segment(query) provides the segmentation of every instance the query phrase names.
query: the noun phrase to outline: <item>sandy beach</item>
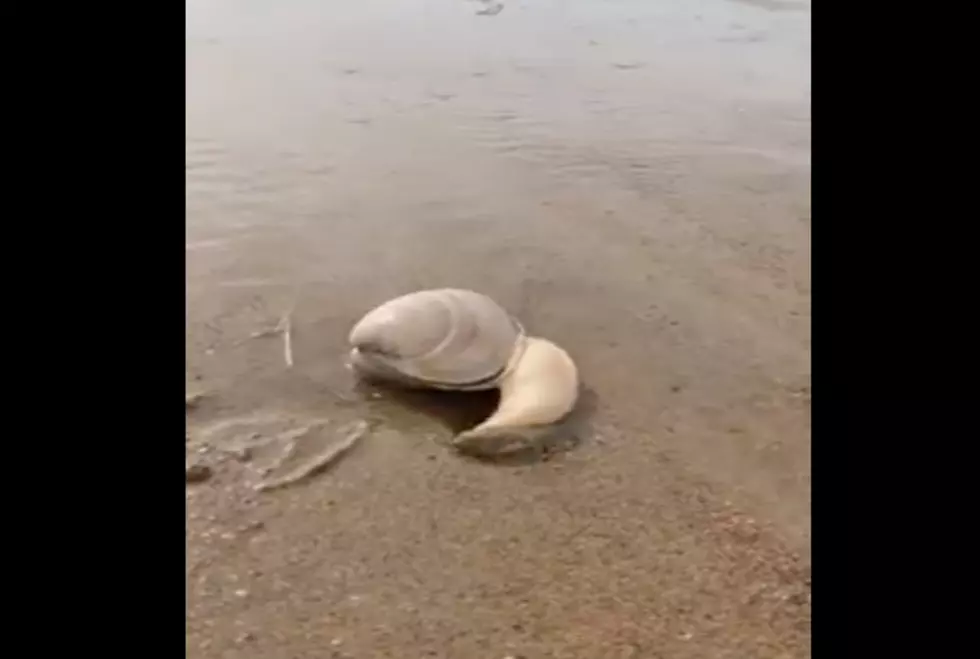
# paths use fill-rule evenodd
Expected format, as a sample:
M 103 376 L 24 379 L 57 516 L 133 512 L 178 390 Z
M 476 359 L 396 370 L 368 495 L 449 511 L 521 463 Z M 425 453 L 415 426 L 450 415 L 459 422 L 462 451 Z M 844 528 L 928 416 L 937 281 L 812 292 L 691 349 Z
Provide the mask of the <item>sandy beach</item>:
M 775 0 L 545 0 L 540 2 L 433 0 L 339 3 L 188 0 L 186 133 L 187 649 L 188 658 L 703 659 L 793 659 L 810 657 L 810 3 Z M 492 464 L 461 457 L 446 445 L 455 430 L 477 421 L 494 403 L 488 395 L 402 397 L 357 386 L 344 364 L 348 329 L 369 308 L 411 290 L 446 286 L 472 288 L 492 296 L 537 334 L 561 344 L 577 362 L 586 390 L 575 417 L 581 444 L 544 461 Z M 260 492 L 255 486 L 299 468 L 354 431 L 364 435 L 335 466 L 285 487 Z M 292 365 L 287 364 L 280 325 L 289 317 Z

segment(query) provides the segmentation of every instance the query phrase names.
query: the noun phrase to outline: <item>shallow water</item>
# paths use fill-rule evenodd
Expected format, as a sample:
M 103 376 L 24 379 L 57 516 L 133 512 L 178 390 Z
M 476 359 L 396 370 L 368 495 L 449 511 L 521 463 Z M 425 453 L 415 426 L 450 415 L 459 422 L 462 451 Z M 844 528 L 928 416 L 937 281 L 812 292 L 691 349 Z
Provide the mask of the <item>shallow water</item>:
M 529 566 L 553 538 L 534 536 L 544 510 L 588 517 L 599 500 L 617 511 L 602 534 L 623 540 L 616 575 L 656 562 L 634 546 L 637 521 L 653 515 L 662 538 L 647 549 L 662 556 L 670 529 L 699 529 L 687 559 L 712 574 L 728 564 L 715 557 L 712 520 L 731 508 L 762 526 L 779 552 L 809 554 L 810 150 L 809 3 L 769 0 L 551 0 L 504 3 L 499 14 L 479 15 L 489 4 L 459 0 L 363 0 L 359 2 L 187 0 L 187 379 L 212 394 L 189 418 L 191 432 L 257 412 L 348 421 L 369 417 L 380 429 L 342 464 L 303 486 L 240 508 L 238 467 L 229 467 L 211 484 L 188 490 L 189 656 L 219 656 L 224 643 L 271 658 L 269 647 L 290 647 L 283 656 L 326 656 L 296 630 L 295 611 L 311 611 L 310 599 L 281 621 L 267 595 L 259 607 L 277 643 L 235 645 L 237 621 L 250 617 L 190 573 L 204 554 L 233 572 L 294 573 L 294 595 L 313 573 L 336 588 L 317 561 L 349 558 L 341 547 L 300 553 L 211 548 L 203 519 L 256 515 L 284 520 L 297 548 L 322 533 L 318 501 L 351 499 L 331 529 L 345 537 L 361 524 L 379 524 L 403 546 L 416 541 L 414 522 L 391 518 L 391 505 L 431 506 L 428 482 L 439 499 L 477 496 L 485 513 L 508 511 L 526 544 L 509 549 Z M 442 446 L 453 424 L 423 408 L 357 392 L 342 364 L 346 332 L 359 315 L 382 300 L 414 289 L 444 285 L 478 288 L 511 309 L 531 331 L 559 342 L 576 358 L 589 389 L 589 440 L 561 461 L 506 470 L 459 461 Z M 668 656 L 725 656 L 701 632 L 654 628 L 628 633 L 633 644 L 682 645 Z M 411 623 L 413 614 L 380 605 L 375 614 L 348 619 L 365 645 L 333 648 L 357 656 L 382 656 L 383 636 L 370 626 L 386 617 Z M 436 656 L 506 656 L 471 649 L 500 636 L 489 612 L 456 622 L 477 632 Z M 529 656 L 591 656 L 587 639 L 570 640 L 545 624 Z M 286 369 L 279 337 L 248 338 L 290 312 L 296 366 Z M 485 535 L 452 511 L 440 509 L 448 537 L 478 546 Z M 367 554 L 376 572 L 344 576 L 345 588 L 383 591 L 379 559 Z M 405 563 L 443 589 L 472 592 L 472 584 L 435 576 L 416 555 Z M 602 578 L 589 591 L 615 598 L 593 610 L 623 616 L 622 592 Z M 398 638 L 403 656 L 420 656 L 446 636 Z M 684 592 L 680 557 L 655 577 Z M 779 656 L 718 634 L 719 649 L 741 647 L 748 656 Z M 431 616 L 449 616 L 449 603 L 411 604 Z M 730 614 L 733 628 L 752 630 L 744 612 Z M 553 596 L 582 606 L 582 595 L 557 589 Z M 578 555 L 575 570 L 598 569 Z

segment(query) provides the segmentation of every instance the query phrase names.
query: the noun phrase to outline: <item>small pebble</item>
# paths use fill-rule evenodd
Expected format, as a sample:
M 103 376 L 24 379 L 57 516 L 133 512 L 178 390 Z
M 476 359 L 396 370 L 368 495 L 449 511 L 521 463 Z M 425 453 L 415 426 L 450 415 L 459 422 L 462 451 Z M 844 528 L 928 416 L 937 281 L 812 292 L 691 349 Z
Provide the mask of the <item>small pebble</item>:
M 491 3 L 485 3 L 487 6 L 483 9 L 477 11 L 476 14 L 483 16 L 495 16 L 504 10 L 504 6 L 501 2 L 493 2 Z
M 239 589 L 235 591 L 235 595 L 238 597 L 243 598 L 248 596 L 249 595 L 249 591 L 245 589 Z
M 186 483 L 201 483 L 210 479 L 213 475 L 213 471 L 209 466 L 202 464 L 191 464 L 186 467 L 185 476 Z

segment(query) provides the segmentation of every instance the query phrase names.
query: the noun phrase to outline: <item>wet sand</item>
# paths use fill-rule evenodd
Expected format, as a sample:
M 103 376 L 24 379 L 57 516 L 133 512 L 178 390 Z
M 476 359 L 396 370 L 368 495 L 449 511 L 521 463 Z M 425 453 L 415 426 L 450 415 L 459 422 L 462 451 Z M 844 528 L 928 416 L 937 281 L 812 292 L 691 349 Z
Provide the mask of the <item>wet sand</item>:
M 477 15 L 488 4 L 450 0 L 271 3 L 187 0 L 187 389 L 205 394 L 188 409 L 188 461 L 212 470 L 187 488 L 187 657 L 599 658 L 810 657 L 809 3 L 769 0 L 503 2 L 499 14 Z M 454 429 L 493 401 L 427 400 L 421 406 L 355 388 L 342 362 L 348 328 L 370 306 L 413 289 L 448 285 L 479 289 L 516 313 L 533 333 L 558 341 L 576 359 L 588 390 L 578 415 L 583 444 L 546 462 L 494 466 L 460 457 L 444 446 Z M 332 469 L 279 491 L 255 492 L 260 470 L 293 445 L 300 464 L 363 420 L 370 426 L 362 441 Z M 281 336 L 268 331 L 289 313 L 295 366 L 286 368 Z

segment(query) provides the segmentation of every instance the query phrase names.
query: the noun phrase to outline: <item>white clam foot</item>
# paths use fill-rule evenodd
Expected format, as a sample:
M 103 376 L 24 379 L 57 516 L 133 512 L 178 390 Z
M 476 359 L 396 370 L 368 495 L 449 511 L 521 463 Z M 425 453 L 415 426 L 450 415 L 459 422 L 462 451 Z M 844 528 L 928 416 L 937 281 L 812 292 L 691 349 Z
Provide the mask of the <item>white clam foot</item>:
M 452 446 L 462 454 L 483 459 L 497 459 L 511 457 L 521 454 L 540 455 L 553 448 L 569 443 L 569 430 L 561 424 L 539 426 L 476 428 L 461 433 L 452 439 Z

